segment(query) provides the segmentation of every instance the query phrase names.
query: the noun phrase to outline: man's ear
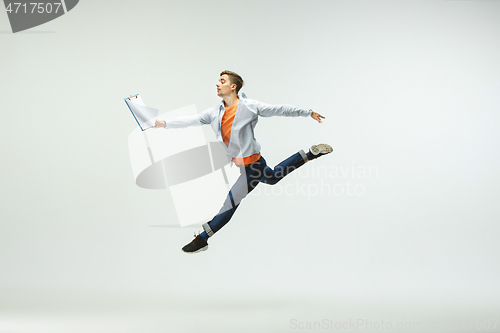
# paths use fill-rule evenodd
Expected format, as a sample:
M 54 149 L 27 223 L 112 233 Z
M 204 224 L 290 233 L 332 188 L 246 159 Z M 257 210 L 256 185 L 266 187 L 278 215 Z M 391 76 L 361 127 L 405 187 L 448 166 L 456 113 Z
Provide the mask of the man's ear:
M 232 84 L 231 86 L 231 90 L 236 90 L 237 86 L 236 84 Z

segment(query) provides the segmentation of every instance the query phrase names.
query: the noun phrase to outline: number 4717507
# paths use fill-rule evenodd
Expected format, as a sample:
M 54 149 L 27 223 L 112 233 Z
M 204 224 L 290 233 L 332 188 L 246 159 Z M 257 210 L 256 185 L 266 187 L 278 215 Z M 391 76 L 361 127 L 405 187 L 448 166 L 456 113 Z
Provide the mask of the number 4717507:
M 55 3 L 53 4 L 49 2 L 47 3 L 29 3 L 29 6 L 31 6 L 31 13 L 38 13 L 42 14 L 43 13 L 53 13 L 51 12 L 57 13 L 62 3 Z M 16 14 L 20 12 L 21 13 L 29 13 L 28 3 L 9 3 L 6 10 L 9 14 L 13 12 Z M 14 10 L 13 7 L 17 7 Z M 18 10 L 21 8 L 21 11 Z

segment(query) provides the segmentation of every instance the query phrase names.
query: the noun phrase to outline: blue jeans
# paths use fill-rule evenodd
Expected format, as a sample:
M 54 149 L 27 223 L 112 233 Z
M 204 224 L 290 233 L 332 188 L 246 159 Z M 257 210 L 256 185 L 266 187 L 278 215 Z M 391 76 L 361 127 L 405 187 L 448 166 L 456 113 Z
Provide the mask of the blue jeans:
M 206 240 L 225 225 L 231 218 L 241 202 L 260 182 L 272 185 L 276 184 L 288 174 L 304 164 L 307 160 L 306 154 L 301 150 L 280 163 L 273 169 L 267 166 L 266 160 L 262 157 L 257 161 L 248 165 L 240 166 L 240 176 L 232 187 L 222 207 L 219 212 L 210 222 L 203 224 L 204 232 L 200 235 Z

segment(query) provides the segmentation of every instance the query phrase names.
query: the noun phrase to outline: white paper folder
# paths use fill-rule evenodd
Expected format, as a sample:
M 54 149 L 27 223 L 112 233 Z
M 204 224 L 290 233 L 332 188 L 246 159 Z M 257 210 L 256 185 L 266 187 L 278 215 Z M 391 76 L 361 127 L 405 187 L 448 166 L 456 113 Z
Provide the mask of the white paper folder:
M 155 121 L 158 115 L 158 109 L 151 108 L 146 106 L 139 95 L 140 94 L 135 94 L 137 95 L 132 95 L 124 99 L 126 103 L 133 115 L 142 131 L 150 128 L 155 126 Z

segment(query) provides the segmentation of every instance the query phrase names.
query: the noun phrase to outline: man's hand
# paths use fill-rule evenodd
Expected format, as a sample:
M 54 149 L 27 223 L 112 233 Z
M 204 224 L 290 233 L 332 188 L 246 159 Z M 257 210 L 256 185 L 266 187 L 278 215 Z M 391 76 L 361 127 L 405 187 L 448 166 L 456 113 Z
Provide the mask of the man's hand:
M 315 113 L 317 112 L 312 111 L 311 115 L 310 115 L 312 118 L 320 123 L 322 123 L 321 118 L 323 118 L 323 119 L 326 117 L 319 115 L 321 114 Z
M 160 120 L 156 119 L 155 124 L 155 126 L 151 128 L 162 128 L 166 127 L 166 121 L 164 120 Z

